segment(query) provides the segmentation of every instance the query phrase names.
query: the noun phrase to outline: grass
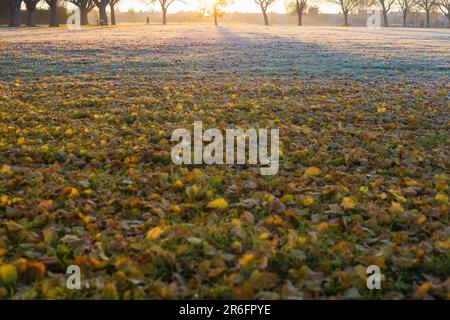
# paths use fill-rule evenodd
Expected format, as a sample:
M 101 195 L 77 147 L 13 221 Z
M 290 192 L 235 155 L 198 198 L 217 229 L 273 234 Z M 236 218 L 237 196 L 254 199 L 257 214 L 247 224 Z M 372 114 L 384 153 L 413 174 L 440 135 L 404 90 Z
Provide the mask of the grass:
M 68 33 L 65 29 L 1 30 L 0 113 L 0 297 L 16 299 L 48 298 L 53 299 L 229 298 L 316 299 L 449 298 L 448 287 L 449 240 L 448 233 L 448 77 L 445 67 L 449 33 L 391 29 L 374 32 L 356 28 L 330 28 L 170 26 L 162 27 L 125 26 Z M 170 135 L 175 128 L 189 128 L 199 119 L 206 128 L 279 128 L 282 154 L 279 175 L 262 177 L 257 166 L 179 166 L 172 164 Z M 366 290 L 365 267 L 377 263 L 384 274 L 381 292 Z M 67 290 L 65 268 L 73 263 L 82 267 L 83 290 Z M 221 208 L 207 208 L 210 202 L 221 197 L 227 201 Z M 435 45 L 417 50 L 424 41 Z M 401 57 L 402 67 L 390 72 Z M 371 59 L 384 62 L 371 67 Z

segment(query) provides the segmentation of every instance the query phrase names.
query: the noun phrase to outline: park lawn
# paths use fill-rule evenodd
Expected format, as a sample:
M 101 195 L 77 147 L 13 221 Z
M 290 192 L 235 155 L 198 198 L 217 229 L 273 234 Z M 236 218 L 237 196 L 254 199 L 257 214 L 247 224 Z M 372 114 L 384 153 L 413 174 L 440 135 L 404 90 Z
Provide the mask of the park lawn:
M 279 50 L 265 50 L 261 39 L 275 41 L 273 31 L 243 27 L 216 29 L 198 26 L 169 26 L 167 38 L 160 29 L 148 31 L 156 37 L 147 37 L 142 26 L 130 37 L 133 26 L 103 29 L 96 43 L 91 30 L 63 37 L 65 30 L 58 29 L 61 39 L 37 30 L 35 44 L 15 30 L 0 46 L 3 51 L 0 88 L 0 299 L 46 299 L 236 298 L 275 299 L 368 298 L 449 298 L 450 243 L 448 216 L 448 106 L 448 78 L 442 70 L 445 60 L 437 55 L 433 66 L 426 50 L 404 60 L 405 66 L 417 66 L 414 61 L 427 61 L 435 72 L 424 72 L 420 79 L 420 67 L 392 71 L 389 66 L 395 64 L 381 48 L 376 55 L 386 61 L 386 78 L 381 65 L 371 68 L 371 77 L 364 79 L 365 53 L 349 53 L 322 42 L 320 49 L 303 40 L 279 40 L 294 51 L 308 46 L 312 53 L 327 52 L 326 61 L 349 59 L 351 73 L 336 75 L 331 64 L 322 65 L 320 73 L 296 59 L 307 59 L 319 65 L 317 58 L 281 57 Z M 178 128 L 192 128 L 194 121 L 201 121 L 206 128 L 279 128 L 282 152 L 278 176 L 261 177 L 258 166 L 173 165 L 171 158 L 171 132 Z M 379 264 L 383 275 L 381 291 L 371 291 L 366 288 L 366 266 Z M 68 290 L 66 268 L 74 263 L 82 268 L 83 290 Z M 186 29 L 198 31 L 190 35 L 190 48 L 179 35 Z M 216 32 L 204 41 L 202 28 Z M 345 32 L 338 28 L 320 29 L 322 33 Z M 445 43 L 431 50 L 442 52 L 449 46 Z M 276 35 L 285 39 L 294 33 L 289 28 L 286 35 Z M 254 40 L 249 45 L 242 34 Z

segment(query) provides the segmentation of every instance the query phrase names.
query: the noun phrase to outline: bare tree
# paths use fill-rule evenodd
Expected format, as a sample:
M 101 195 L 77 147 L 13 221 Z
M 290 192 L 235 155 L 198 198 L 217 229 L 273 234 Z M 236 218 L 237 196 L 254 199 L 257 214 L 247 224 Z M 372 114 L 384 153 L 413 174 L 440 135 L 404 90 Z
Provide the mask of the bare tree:
M 268 26 L 269 24 L 269 22 L 267 14 L 267 10 L 270 5 L 274 2 L 276 1 L 274 0 L 255 0 L 255 3 L 259 5 L 261 9 L 263 14 L 264 20 L 265 25 Z
M 449 29 L 450 27 L 450 0 L 439 0 L 437 4 L 442 12 L 447 18 L 448 19 Z
M 390 10 L 395 1 L 396 0 L 379 0 L 380 5 L 382 10 L 383 16 L 383 26 L 385 27 L 389 27 L 388 17 L 388 13 Z
M 58 8 L 58 4 L 59 0 L 45 0 L 50 9 L 50 18 L 49 27 L 59 27 L 58 15 L 57 14 Z
M 150 3 L 154 3 L 159 2 L 160 4 L 163 16 L 163 25 L 166 25 L 167 23 L 167 14 L 168 8 L 176 1 L 180 1 L 178 0 L 150 0 Z
M 99 11 L 100 19 L 104 25 L 108 25 L 108 17 L 106 13 L 106 8 L 109 4 L 110 0 L 93 0 Z
M 115 9 L 115 5 L 121 0 L 110 0 L 109 6 L 110 6 L 111 23 L 111 25 L 115 25 L 117 24 L 116 22 Z
M 348 23 L 348 14 L 352 12 L 357 8 L 359 4 L 359 0 L 327 0 L 331 3 L 333 3 L 339 5 L 341 9 L 344 16 L 344 25 L 346 26 L 350 25 Z
M 307 0 L 295 0 L 295 11 L 297 15 L 298 19 L 298 26 L 302 26 L 302 17 L 307 8 Z
M 10 22 L 9 26 L 12 27 L 20 27 L 21 23 L 20 8 L 21 8 L 22 0 L 11 0 L 9 1 L 10 13 Z
M 35 16 L 36 8 L 37 5 L 40 0 L 23 0 L 25 4 L 27 13 L 27 25 L 32 27 L 36 26 Z
M 418 4 L 421 8 L 425 10 L 426 16 L 426 27 L 429 28 L 430 28 L 430 18 L 432 9 L 437 5 L 437 0 L 418 0 Z
M 83 25 L 87 25 L 89 24 L 88 19 L 88 14 L 95 6 L 95 4 L 93 0 L 66 0 L 69 2 L 73 4 L 79 8 L 80 10 L 80 24 Z
M 402 13 L 403 23 L 403 27 L 406 27 L 407 25 L 407 18 L 408 14 L 412 11 L 413 8 L 416 4 L 416 0 L 396 0 L 397 4 L 400 9 Z
M 377 0 L 358 0 L 358 4 L 357 5 L 353 11 L 357 13 L 358 16 L 362 17 L 366 17 L 368 12 L 368 8 L 374 5 L 379 1 Z

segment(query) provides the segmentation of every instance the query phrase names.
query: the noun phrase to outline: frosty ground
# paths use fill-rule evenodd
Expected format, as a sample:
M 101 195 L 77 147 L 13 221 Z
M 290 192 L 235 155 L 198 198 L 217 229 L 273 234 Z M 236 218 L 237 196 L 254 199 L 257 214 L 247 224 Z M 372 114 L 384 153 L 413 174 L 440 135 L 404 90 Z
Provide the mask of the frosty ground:
M 202 25 L 150 26 L 127 25 L 114 28 L 99 28 L 91 27 L 78 32 L 60 28 L 55 30 L 46 28 L 11 30 L 5 28 L 0 29 L 1 51 L 0 62 L 2 66 L 0 73 L 2 80 L 13 79 L 17 76 L 37 78 L 47 75 L 63 75 L 72 77 L 96 72 L 105 77 L 118 75 L 149 76 L 155 77 L 168 76 L 200 77 L 206 75 L 219 77 L 230 74 L 244 76 L 278 75 L 286 77 L 315 75 L 329 78 L 346 76 L 358 79 L 398 78 L 409 77 L 416 80 L 439 80 L 448 77 L 450 42 L 450 31 L 446 29 L 409 29 L 401 28 L 379 29 L 334 27 L 254 26 L 227 26 L 217 27 Z

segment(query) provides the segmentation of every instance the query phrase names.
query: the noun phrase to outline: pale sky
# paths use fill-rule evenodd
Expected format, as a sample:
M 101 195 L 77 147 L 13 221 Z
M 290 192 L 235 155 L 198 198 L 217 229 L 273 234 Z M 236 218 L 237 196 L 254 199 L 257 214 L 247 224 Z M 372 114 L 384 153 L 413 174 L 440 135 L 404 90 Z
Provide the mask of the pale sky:
M 141 0 L 121 0 L 118 5 L 119 10 L 126 11 L 131 8 L 137 11 L 145 11 L 153 9 L 160 11 L 159 3 L 151 5 L 145 4 L 151 1 Z M 227 8 L 227 12 L 243 12 L 260 13 L 260 7 L 252 0 L 235 0 L 234 3 Z M 201 6 L 198 1 L 192 0 L 188 0 L 184 3 L 177 1 L 169 7 L 169 12 L 172 13 L 179 11 L 198 11 Z M 269 12 L 286 13 L 286 0 L 276 0 L 269 8 Z M 321 13 L 335 13 L 340 12 L 339 7 L 332 4 L 320 3 L 318 5 Z M 209 0 L 202 0 L 207 1 Z

